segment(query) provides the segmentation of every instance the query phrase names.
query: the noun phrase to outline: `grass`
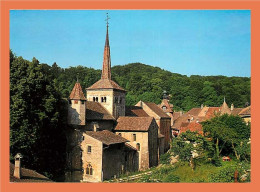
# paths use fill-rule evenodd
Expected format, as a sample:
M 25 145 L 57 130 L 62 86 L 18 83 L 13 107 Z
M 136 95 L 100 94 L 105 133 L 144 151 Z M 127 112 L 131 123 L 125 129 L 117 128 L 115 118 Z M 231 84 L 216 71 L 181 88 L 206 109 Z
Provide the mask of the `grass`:
M 217 174 L 223 170 L 224 169 L 232 166 L 233 167 L 238 165 L 238 162 L 234 161 L 229 161 L 231 162 L 221 162 L 221 166 L 220 167 L 216 167 L 216 166 L 209 163 L 200 163 L 202 164 L 196 166 L 194 170 L 191 169 L 188 162 L 179 162 L 173 165 L 167 164 L 161 165 L 159 166 L 145 171 L 132 173 L 128 175 L 124 175 L 119 178 L 127 177 L 131 175 L 134 175 L 150 171 L 152 171 L 152 175 L 144 175 L 138 179 L 129 181 L 126 182 L 136 182 L 134 183 L 143 182 L 169 182 L 176 183 L 174 182 L 189 183 L 201 183 L 201 182 L 205 183 L 212 182 L 211 177 L 212 175 Z

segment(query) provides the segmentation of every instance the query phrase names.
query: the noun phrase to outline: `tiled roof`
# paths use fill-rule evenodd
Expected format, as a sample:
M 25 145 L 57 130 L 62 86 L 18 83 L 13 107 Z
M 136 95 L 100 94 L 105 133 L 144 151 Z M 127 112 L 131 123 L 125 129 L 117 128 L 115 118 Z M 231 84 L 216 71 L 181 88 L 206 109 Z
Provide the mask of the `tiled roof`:
M 182 112 L 173 112 L 173 118 L 172 116 L 173 121 L 180 117 L 182 114 Z
M 206 113 L 205 118 L 208 119 L 212 118 L 216 116 L 216 114 L 221 113 L 221 108 L 219 107 L 209 107 L 207 112 Z
M 232 115 L 237 115 L 244 109 L 242 108 L 234 108 L 231 112 Z
M 129 116 L 144 117 L 149 117 L 149 116 L 141 107 L 135 106 L 126 106 L 125 111 L 125 116 Z
M 188 130 L 192 132 L 196 132 L 196 131 L 200 134 L 202 135 L 203 133 L 203 129 L 201 124 L 194 121 L 194 122 L 189 123 L 187 126 L 183 127 L 180 128 L 180 133 L 182 133 L 188 131 Z
M 172 113 L 173 112 L 169 103 L 167 99 L 163 99 L 161 104 L 158 106 L 162 109 L 164 105 L 166 108 L 167 109 L 163 111 L 166 112 Z
M 10 163 L 10 182 L 52 182 L 52 181 L 43 175 L 40 174 L 33 170 L 28 169 L 24 168 L 21 168 L 21 178 L 19 179 L 13 176 L 14 170 L 14 164 Z
M 69 97 L 71 99 L 75 99 L 86 100 L 86 99 L 82 90 L 81 86 L 79 82 L 76 82 L 72 91 Z
M 142 102 L 144 103 L 155 113 L 160 117 L 167 118 L 171 118 L 166 114 L 165 113 L 160 107 L 159 107 L 154 103 L 150 103 Z
M 118 123 L 116 127 L 115 126 L 115 131 L 148 131 L 151 125 L 153 120 L 154 120 L 153 117 L 119 117 L 117 120 Z
M 102 130 L 104 131 L 96 131 L 98 132 L 91 131 L 87 131 L 85 132 L 87 135 L 100 141 L 106 145 L 116 144 L 119 143 L 123 143 L 128 142 L 128 140 L 107 130 Z
M 101 79 L 88 88 L 87 89 L 87 90 L 98 89 L 114 89 L 122 91 L 126 91 L 121 87 L 118 84 L 112 80 L 108 79 Z
M 115 120 L 113 116 L 103 107 L 100 103 L 91 101 L 87 101 L 86 104 L 86 120 Z
M 127 143 L 125 143 L 126 148 L 128 148 L 128 149 L 137 151 L 137 149 L 131 145 Z
M 192 116 L 198 116 L 202 109 L 200 108 L 193 108 L 186 113 Z
M 248 107 L 247 107 L 242 110 L 241 111 L 239 114 L 241 116 L 248 115 L 246 116 L 251 115 L 251 106 L 250 106 Z

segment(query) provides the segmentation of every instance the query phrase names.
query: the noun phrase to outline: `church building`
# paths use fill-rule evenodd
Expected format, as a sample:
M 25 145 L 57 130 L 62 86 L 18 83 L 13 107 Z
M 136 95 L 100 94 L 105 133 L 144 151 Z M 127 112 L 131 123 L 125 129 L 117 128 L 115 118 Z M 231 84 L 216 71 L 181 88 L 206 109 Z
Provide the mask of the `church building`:
M 86 98 L 83 92 L 80 83 L 77 81 L 68 99 L 68 124 L 66 132 L 67 140 L 67 152 L 65 181 L 70 182 L 100 182 L 117 177 L 124 173 L 147 169 L 158 165 L 160 155 L 164 153 L 169 146 L 170 118 L 155 103 L 145 103 L 141 106 L 149 106 L 141 109 L 143 117 L 135 116 L 126 117 L 125 97 L 126 91 L 111 79 L 111 67 L 110 50 L 108 28 L 108 21 L 107 23 L 105 44 L 101 79 L 86 89 Z

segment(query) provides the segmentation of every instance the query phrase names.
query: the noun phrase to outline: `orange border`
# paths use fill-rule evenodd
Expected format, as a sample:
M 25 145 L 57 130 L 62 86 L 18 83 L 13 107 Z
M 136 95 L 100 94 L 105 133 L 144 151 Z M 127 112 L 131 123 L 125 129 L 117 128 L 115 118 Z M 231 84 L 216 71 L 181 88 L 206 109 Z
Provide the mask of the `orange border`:
M 1 65 L 0 67 L 1 71 L 0 75 L 1 81 L 1 95 L 0 99 L 1 105 L 1 112 L 0 116 L 1 120 L 1 159 L 1 191 L 6 192 L 16 191 L 23 192 L 33 192 L 60 191 L 64 192 L 93 190 L 94 191 L 119 192 L 123 191 L 127 192 L 152 190 L 153 191 L 203 191 L 217 191 L 221 190 L 228 191 L 257 191 L 257 188 L 260 188 L 258 183 L 260 167 L 259 160 L 260 154 L 256 152 L 260 141 L 257 137 L 260 131 L 255 120 L 255 114 L 260 112 L 259 100 L 260 92 L 257 88 L 257 82 L 260 81 L 260 76 L 256 76 L 259 72 L 260 54 L 258 53 L 260 49 L 260 28 L 259 24 L 260 18 L 260 2 L 254 1 L 238 0 L 222 1 L 224 0 L 208 1 L 187 0 L 183 1 L 170 1 L 148 0 L 138 1 L 134 0 L 130 1 L 112 1 L 110 0 L 86 1 L 58 0 L 54 1 L 47 0 L 43 1 L 1 0 L 1 7 Z M 252 161 L 252 182 L 244 184 L 186 184 L 182 183 L 178 184 L 140 184 L 108 184 L 104 183 L 98 184 L 90 184 L 52 183 L 48 184 L 44 183 L 9 183 L 9 10 L 11 9 L 251 9 L 251 14 L 252 32 L 251 55 L 252 95 L 252 152 L 253 156 Z

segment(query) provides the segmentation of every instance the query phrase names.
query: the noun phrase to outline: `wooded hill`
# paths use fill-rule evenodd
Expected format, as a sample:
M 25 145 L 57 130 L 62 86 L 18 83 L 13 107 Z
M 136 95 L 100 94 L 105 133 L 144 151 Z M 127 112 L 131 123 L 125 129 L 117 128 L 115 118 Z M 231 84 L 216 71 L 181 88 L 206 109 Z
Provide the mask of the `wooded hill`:
M 112 67 L 112 79 L 127 90 L 126 101 L 126 105 L 135 105 L 140 100 L 160 104 L 164 89 L 171 95 L 170 101 L 176 110 L 182 110 L 186 111 L 194 107 L 199 107 L 203 104 L 209 106 L 220 106 L 223 102 L 224 96 L 227 102 L 230 106 L 232 102 L 235 107 L 244 107 L 247 102 L 250 104 L 250 84 L 251 78 L 245 77 L 208 76 L 204 76 L 194 75 L 188 76 L 170 72 L 159 68 L 139 63 L 133 63 L 125 65 Z M 81 66 L 65 68 L 66 69 L 60 68 L 55 62 L 51 67 L 46 64 L 43 64 L 46 74 L 49 74 L 58 87 L 63 97 L 68 97 L 78 77 L 80 83 L 83 89 L 87 88 L 100 79 L 101 74 L 101 70 L 94 70 L 96 69 Z

